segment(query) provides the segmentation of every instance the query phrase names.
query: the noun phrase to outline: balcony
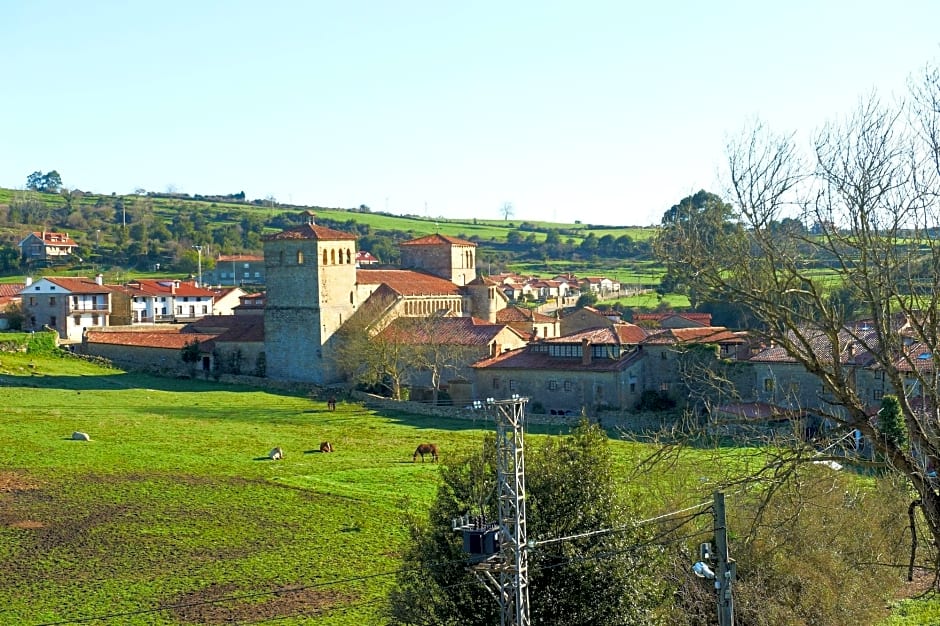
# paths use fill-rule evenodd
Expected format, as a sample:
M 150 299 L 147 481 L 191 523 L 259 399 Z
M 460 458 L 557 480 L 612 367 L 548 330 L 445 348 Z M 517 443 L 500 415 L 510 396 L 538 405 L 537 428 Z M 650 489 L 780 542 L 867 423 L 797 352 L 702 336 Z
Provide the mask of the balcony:
M 70 314 L 74 313 L 89 312 L 109 312 L 111 306 L 107 303 L 89 303 L 79 302 L 78 304 L 70 303 L 68 309 Z

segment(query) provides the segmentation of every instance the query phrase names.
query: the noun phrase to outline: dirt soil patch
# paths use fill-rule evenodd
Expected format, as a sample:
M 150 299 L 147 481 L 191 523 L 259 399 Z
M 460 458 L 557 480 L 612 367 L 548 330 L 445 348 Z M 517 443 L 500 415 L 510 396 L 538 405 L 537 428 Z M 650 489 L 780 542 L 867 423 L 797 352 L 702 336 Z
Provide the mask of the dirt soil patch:
M 40 487 L 40 482 L 19 472 L 11 471 L 0 471 L 0 493 L 11 493 L 34 490 Z
M 173 613 L 177 619 L 185 623 L 209 625 L 239 623 L 244 621 L 303 615 L 314 617 L 334 607 L 349 603 L 356 598 L 351 595 L 321 589 L 305 588 L 301 585 L 281 588 L 268 594 L 239 592 L 232 584 L 214 584 L 204 589 L 180 596 L 170 603 L 174 606 Z

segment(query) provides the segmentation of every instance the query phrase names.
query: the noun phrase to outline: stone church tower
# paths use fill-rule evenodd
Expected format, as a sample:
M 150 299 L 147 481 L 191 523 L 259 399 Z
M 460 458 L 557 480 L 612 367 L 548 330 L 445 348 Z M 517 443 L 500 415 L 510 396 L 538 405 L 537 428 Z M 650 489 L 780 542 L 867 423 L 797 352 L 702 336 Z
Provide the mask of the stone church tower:
M 356 237 L 351 234 L 316 225 L 312 213 L 307 212 L 308 223 L 263 238 L 264 257 L 266 276 L 266 304 L 264 317 L 266 368 L 268 376 L 275 379 L 327 384 L 339 382 L 340 376 L 330 355 L 334 334 L 352 315 L 358 305 L 356 295 Z
M 438 234 L 435 234 L 400 243 L 402 269 L 414 269 L 421 270 L 451 281 L 460 286 L 469 285 L 476 277 L 476 243 Z

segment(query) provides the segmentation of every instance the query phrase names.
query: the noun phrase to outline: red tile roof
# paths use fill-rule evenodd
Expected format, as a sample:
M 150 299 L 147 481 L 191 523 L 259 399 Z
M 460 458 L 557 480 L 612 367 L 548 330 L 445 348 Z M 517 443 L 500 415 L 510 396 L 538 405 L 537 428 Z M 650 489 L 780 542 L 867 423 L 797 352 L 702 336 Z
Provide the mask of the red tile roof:
M 62 233 L 50 231 L 33 231 L 31 234 L 37 238 L 44 241 L 45 244 L 50 245 L 69 247 L 77 247 L 77 243 L 70 237 L 68 233 Z
M 6 283 L 4 284 L 0 284 L 0 297 L 13 297 L 18 296 L 21 290 L 25 287 L 25 283 Z
M 474 346 L 486 346 L 505 330 L 522 337 L 517 331 L 503 324 L 491 324 L 475 318 L 459 317 L 445 317 L 434 319 L 398 318 L 376 336 L 380 339 L 396 343 L 415 344 L 436 344 Z
M 507 352 L 496 356 L 479 361 L 471 366 L 477 369 L 509 369 L 563 371 L 623 371 L 643 356 L 635 351 L 626 352 L 620 359 L 594 358 L 586 365 L 581 357 L 555 357 L 545 352 L 535 350 L 531 345 L 524 348 Z
M 302 239 L 324 240 L 328 241 L 341 240 L 353 240 L 357 239 L 356 235 L 349 233 L 328 228 L 314 224 L 304 224 L 299 226 L 284 230 L 278 233 L 266 235 L 262 237 L 263 241 Z
M 168 295 L 183 296 L 206 297 L 215 297 L 214 291 L 196 286 L 196 281 L 185 281 L 169 279 L 138 279 L 127 283 L 126 287 L 143 295 L 152 296 L 163 296 Z
M 689 312 L 669 312 L 667 313 L 637 313 L 633 315 L 633 322 L 646 321 L 656 321 L 660 322 L 672 317 L 680 317 L 691 321 L 700 323 L 706 326 L 711 326 L 711 313 Z
M 732 343 L 736 344 L 745 343 L 746 339 L 742 334 L 733 332 L 723 327 L 696 327 L 694 328 L 684 328 L 670 329 L 654 332 L 642 343 L 646 345 L 671 345 L 681 343 Z
M 357 284 L 372 285 L 384 284 L 401 295 L 460 295 L 460 291 L 457 285 L 445 279 L 411 270 L 384 270 L 356 269 Z
M 400 246 L 430 245 L 459 245 L 477 247 L 475 243 L 457 238 L 439 234 L 434 234 L 399 243 Z
M 216 338 L 216 334 L 208 334 L 153 331 L 149 329 L 145 331 L 123 331 L 119 332 L 86 330 L 85 337 L 88 343 L 129 346 L 134 347 L 143 347 L 173 349 L 181 349 L 194 340 L 202 343 Z
M 108 293 L 114 291 L 117 287 L 105 285 L 100 285 L 94 280 L 83 277 L 42 277 L 46 280 L 74 294 L 92 294 Z
M 260 255 L 243 254 L 225 255 L 220 254 L 216 258 L 218 262 L 264 262 L 264 257 Z
M 509 306 L 497 312 L 496 321 L 501 323 L 518 322 L 549 323 L 556 322 L 555 318 L 538 312 L 533 309 L 528 309 L 517 306 Z

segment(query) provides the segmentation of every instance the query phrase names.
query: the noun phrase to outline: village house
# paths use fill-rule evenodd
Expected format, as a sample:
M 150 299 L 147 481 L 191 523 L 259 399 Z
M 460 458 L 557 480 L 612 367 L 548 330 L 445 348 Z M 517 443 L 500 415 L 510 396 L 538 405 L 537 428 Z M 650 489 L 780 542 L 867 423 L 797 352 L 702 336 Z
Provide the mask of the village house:
M 29 277 L 24 287 L 19 291 L 25 318 L 24 330 L 36 331 L 46 327 L 56 330 L 62 340 L 80 341 L 85 330 L 91 328 L 98 328 L 108 326 L 112 308 L 112 297 L 120 288 L 103 284 L 103 276 L 99 274 L 94 280 L 78 277 L 45 277 L 33 282 Z
M 30 233 L 18 244 L 23 258 L 27 265 L 32 267 L 46 265 L 50 265 L 72 260 L 74 253 L 78 247 L 77 243 L 66 233 L 47 231 L 36 231 Z
M 205 285 L 233 286 L 256 285 L 265 285 L 265 274 L 264 257 L 259 255 L 241 254 L 225 255 L 219 254 L 215 260 L 215 268 L 203 272 L 203 281 Z
M 516 393 L 537 399 L 546 412 L 563 414 L 609 410 L 617 411 L 632 410 L 639 402 L 644 392 L 652 391 L 681 405 L 687 398 L 678 362 L 686 346 L 695 344 L 716 345 L 715 358 L 736 358 L 738 347 L 747 343 L 744 336 L 721 327 L 657 331 L 652 333 L 634 324 L 615 323 L 601 328 L 592 328 L 530 344 L 522 349 L 481 361 L 474 365 L 477 394 L 486 397 L 502 397 Z
M 496 317 L 496 322 L 508 325 L 530 340 L 553 338 L 560 336 L 560 322 L 559 318 L 540 313 L 534 310 L 513 305 L 500 310 Z
M 213 292 L 212 311 L 212 315 L 221 316 L 233 315 L 235 310 L 242 302 L 242 297 L 246 293 L 241 287 L 216 287 L 208 289 Z
M 10 305 L 19 305 L 21 301 L 20 291 L 25 287 L 25 283 L 5 283 L 0 285 L 0 330 L 10 330 L 10 314 L 8 313 Z
M 175 323 L 191 321 L 212 314 L 215 294 L 212 290 L 200 287 L 196 281 L 184 281 L 176 279 L 136 279 L 126 283 L 125 287 L 131 298 L 132 306 L 132 324 Z

